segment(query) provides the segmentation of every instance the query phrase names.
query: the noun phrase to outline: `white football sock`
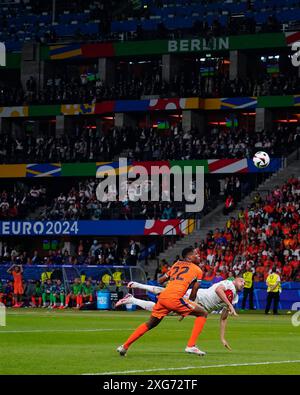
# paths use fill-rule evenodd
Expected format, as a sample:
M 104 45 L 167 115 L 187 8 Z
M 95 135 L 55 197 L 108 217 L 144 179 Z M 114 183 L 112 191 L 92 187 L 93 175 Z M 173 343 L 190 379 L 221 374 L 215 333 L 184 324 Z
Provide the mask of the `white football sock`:
M 148 301 L 143 300 L 132 297 L 128 302 L 128 304 L 134 304 L 140 307 L 145 310 L 150 311 L 152 311 L 155 304 L 154 302 Z
M 159 294 L 165 289 L 162 287 L 149 285 L 145 284 L 141 284 L 136 282 L 134 282 L 134 288 L 142 289 L 155 294 Z

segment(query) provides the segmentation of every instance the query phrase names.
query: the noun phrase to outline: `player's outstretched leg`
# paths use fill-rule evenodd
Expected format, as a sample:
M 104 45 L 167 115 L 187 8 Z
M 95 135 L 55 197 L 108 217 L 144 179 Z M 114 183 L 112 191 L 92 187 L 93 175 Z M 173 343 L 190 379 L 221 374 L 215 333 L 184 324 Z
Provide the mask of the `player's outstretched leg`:
M 150 311 L 152 311 L 155 304 L 154 302 L 142 300 L 134 297 L 133 295 L 129 294 L 126 295 L 116 303 L 116 307 L 118 307 L 122 305 L 133 304 L 138 306 L 145 310 Z
M 149 285 L 131 281 L 131 282 L 128 283 L 127 287 L 130 289 L 140 289 L 145 290 L 152 293 L 156 294 L 160 294 L 164 289 L 163 287 Z
M 198 316 L 195 320 L 191 335 L 186 348 L 185 347 L 185 352 L 202 356 L 206 355 L 206 353 L 198 348 L 196 344 L 198 338 L 202 331 L 207 319 L 207 314 L 203 316 L 203 311 L 200 307 L 196 307 L 192 314 Z
M 147 332 L 157 326 L 161 321 L 161 319 L 159 319 L 153 316 L 150 316 L 149 322 L 141 324 L 129 337 L 125 343 L 117 348 L 117 352 L 119 352 L 120 356 L 125 356 L 129 347 Z

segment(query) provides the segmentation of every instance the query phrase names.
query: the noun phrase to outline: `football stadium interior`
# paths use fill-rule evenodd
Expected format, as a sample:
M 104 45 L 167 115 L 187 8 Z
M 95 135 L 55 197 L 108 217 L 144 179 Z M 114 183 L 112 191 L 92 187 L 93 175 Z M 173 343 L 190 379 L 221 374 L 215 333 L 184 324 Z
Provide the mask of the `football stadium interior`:
M 296 54 L 300 47 L 300 1 L 290 0 L 0 0 L 0 374 L 112 374 L 129 375 L 192 374 L 299 374 L 300 244 L 300 66 Z M 163 300 L 155 291 L 164 277 L 166 288 L 182 279 L 174 274 L 174 266 L 193 261 L 201 275 L 188 284 L 180 299 L 190 287 L 199 286 L 200 295 L 233 286 L 241 293 L 235 302 L 225 295 L 219 301 L 224 309 L 208 308 L 200 297 L 182 308 L 209 313 L 206 324 L 197 341 L 184 348 L 194 324 L 204 317 L 194 318 L 174 307 L 160 325 L 133 345 L 124 359 L 128 348 L 137 336 L 133 330 L 150 316 L 149 302 L 154 302 L 153 315 L 158 320 L 157 306 Z M 230 317 L 225 340 L 219 333 L 219 323 L 225 310 L 238 317 Z M 237 278 L 244 284 L 239 290 Z

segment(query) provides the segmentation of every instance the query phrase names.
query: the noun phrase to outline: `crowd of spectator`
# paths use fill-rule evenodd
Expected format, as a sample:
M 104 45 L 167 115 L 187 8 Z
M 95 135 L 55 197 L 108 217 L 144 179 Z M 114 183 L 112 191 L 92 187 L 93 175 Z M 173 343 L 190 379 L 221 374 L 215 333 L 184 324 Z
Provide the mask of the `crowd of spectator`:
M 83 182 L 79 182 L 77 186 L 71 188 L 69 192 L 65 193 L 62 192 L 50 202 L 47 206 L 43 208 L 38 217 L 43 220 L 79 220 L 90 219 L 94 220 L 105 219 L 170 219 L 175 218 L 184 212 L 184 203 L 163 201 L 153 202 L 149 200 L 146 202 L 140 201 L 141 193 L 149 193 L 151 188 L 153 194 L 153 187 L 147 182 L 142 184 L 138 187 L 124 181 L 121 186 L 121 190 L 109 189 L 106 197 L 103 201 L 99 201 L 96 194 L 96 189 L 99 183 L 94 179 Z
M 42 186 L 35 185 L 30 188 L 27 187 L 23 184 L 16 184 L 11 188 L 0 190 L 0 220 L 11 220 L 19 218 L 25 218 L 37 208 L 45 203 L 46 188 Z
M 190 195 L 186 189 L 183 194 L 183 202 L 174 201 L 174 190 L 160 186 L 160 192 L 151 180 L 143 182 L 139 185 L 133 184 L 129 181 L 123 181 L 120 188 L 112 186 L 100 200 L 95 191 L 99 183 L 98 179 L 88 179 L 79 182 L 71 182 L 62 189 L 67 191 L 57 194 L 51 191 L 51 185 L 46 184 L 29 186 L 23 183 L 18 183 L 14 185 L 12 190 L 8 189 L 0 190 L 0 220 L 27 219 L 37 218 L 41 220 L 73 220 L 138 219 L 173 219 L 182 215 L 185 211 L 185 205 L 187 201 L 191 203 L 194 199 L 195 187 L 194 182 L 191 183 Z M 160 201 L 151 201 L 151 193 L 157 190 Z M 210 193 L 209 183 L 205 183 L 205 191 L 208 205 Z M 141 195 L 148 194 L 148 201 L 141 201 Z
M 265 149 L 270 156 L 277 157 L 285 156 L 299 145 L 300 137 L 300 127 L 293 128 L 289 126 L 283 126 L 279 124 L 275 130 L 255 133 L 251 130 L 247 131 L 240 127 L 232 128 L 225 128 L 213 127 L 207 134 L 202 134 L 196 129 L 184 132 L 180 123 L 174 126 L 170 126 L 169 132 L 161 132 L 155 128 L 126 127 L 122 128 L 113 127 L 105 133 L 101 133 L 95 129 L 76 127 L 73 133 L 66 133 L 58 138 L 41 134 L 36 137 L 29 135 L 22 138 L 15 138 L 7 133 L 0 134 L 0 163 L 31 163 L 34 157 L 35 163 L 111 161 L 116 157 L 124 156 L 134 160 L 172 160 L 236 158 L 250 157 L 259 150 Z
M 228 219 L 225 229 L 216 229 L 208 233 L 205 240 L 195 244 L 195 252 L 199 256 L 204 274 L 204 281 L 216 281 L 243 274 L 247 270 L 251 270 L 254 274 L 254 281 L 260 282 L 265 281 L 274 266 L 283 281 L 300 281 L 300 227 L 300 179 L 293 176 L 281 187 L 277 187 L 264 198 L 257 192 L 251 205 L 245 209 L 241 207 L 237 218 L 232 217 Z M 164 261 L 161 266 L 160 274 L 167 270 L 168 262 Z
M 119 245 L 116 241 L 107 241 L 103 242 L 96 239 L 92 241 L 86 240 L 80 240 L 75 250 L 71 252 L 68 248 L 61 248 L 46 250 L 42 252 L 36 250 L 31 253 L 22 249 L 21 247 L 10 247 L 7 243 L 3 243 L 0 255 L 0 262 L 1 264 L 30 265 L 80 265 L 117 265 L 136 266 L 141 248 L 140 243 L 130 239 L 126 244 Z
M 157 187 L 152 179 L 141 181 L 138 185 L 137 181 L 125 180 L 120 183 L 117 178 L 116 185 L 112 185 L 102 193 L 97 195 L 97 188 L 100 181 L 95 178 L 85 178 L 80 181 L 44 180 L 39 184 L 24 182 L 18 182 L 7 188 L 0 188 L 0 220 L 34 219 L 43 220 L 105 220 L 109 219 L 118 220 L 129 220 L 134 219 L 147 220 L 170 219 L 181 218 L 185 213 L 187 204 L 195 204 L 195 194 L 196 188 L 195 179 L 191 179 L 188 189 L 181 190 L 182 201 L 175 201 L 176 186 L 170 176 L 170 185 L 163 180 Z M 221 188 L 221 193 L 227 194 L 227 184 L 233 182 L 226 179 L 221 187 L 218 182 L 214 183 L 205 182 L 204 190 L 205 196 L 205 206 L 201 213 L 203 215 L 218 203 L 217 195 Z M 238 185 L 238 189 L 234 188 L 237 201 L 241 195 L 241 182 L 236 176 L 233 184 Z M 150 200 L 154 194 L 158 195 L 160 200 Z M 58 193 L 53 187 L 54 183 L 57 189 Z M 147 200 L 143 198 L 147 196 Z
M 160 68 L 156 66 L 151 72 L 143 72 L 142 76 L 126 73 L 115 82 L 105 83 L 98 77 L 89 82 L 86 73 L 76 77 L 63 78 L 58 76 L 47 80 L 43 89 L 38 90 L 36 82 L 31 76 L 23 88 L 20 83 L 14 87 L 7 85 L 4 81 L 0 82 L 0 105 L 7 106 L 12 105 L 93 103 L 109 100 L 140 99 L 145 96 L 154 95 L 162 98 L 175 97 L 200 97 L 207 98 L 252 96 L 285 95 L 299 94 L 300 88 L 300 78 L 292 74 L 288 75 L 279 73 L 275 75 L 263 74 L 257 78 L 238 78 L 231 80 L 227 74 L 216 72 L 215 76 L 208 77 L 202 76 L 200 72 L 181 72 L 174 75 L 169 83 L 162 80 Z

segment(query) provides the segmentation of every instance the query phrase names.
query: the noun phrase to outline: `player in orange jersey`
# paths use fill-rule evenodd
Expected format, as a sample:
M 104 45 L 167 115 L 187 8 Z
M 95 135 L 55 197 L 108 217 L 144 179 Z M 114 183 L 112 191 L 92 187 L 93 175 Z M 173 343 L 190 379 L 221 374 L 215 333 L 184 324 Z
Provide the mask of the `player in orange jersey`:
M 22 306 L 22 298 L 24 293 L 23 282 L 23 269 L 22 265 L 19 266 L 14 264 L 6 271 L 13 276 L 14 282 L 14 308 L 17 308 Z
M 207 312 L 194 302 L 199 286 L 198 280 L 202 279 L 203 274 L 198 265 L 198 259 L 194 252 L 194 248 L 185 248 L 182 252 L 183 261 L 177 261 L 164 276 L 160 278 L 159 282 L 162 283 L 168 280 L 168 284 L 163 292 L 159 295 L 158 300 L 154 307 L 151 315 L 149 321 L 139 326 L 127 340 L 124 344 L 118 347 L 117 350 L 121 356 L 125 356 L 130 345 L 136 341 L 148 331 L 154 328 L 161 322 L 163 318 L 171 312 L 175 312 L 184 317 L 188 315 L 193 315 L 197 317 L 195 321 L 191 336 L 185 351 L 199 355 L 206 354 L 197 348 L 196 341 L 206 321 Z M 191 285 L 192 287 L 191 293 L 189 299 L 184 296 Z

